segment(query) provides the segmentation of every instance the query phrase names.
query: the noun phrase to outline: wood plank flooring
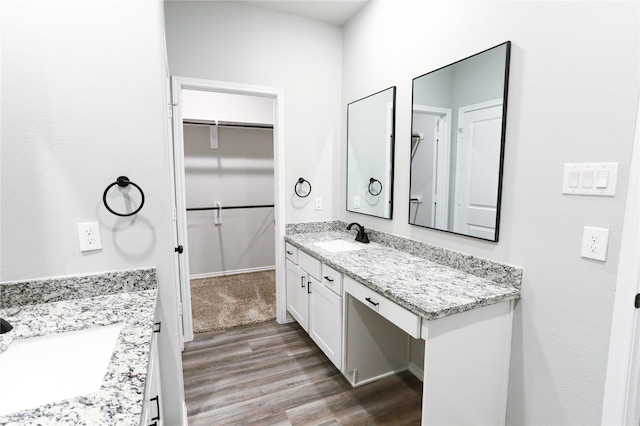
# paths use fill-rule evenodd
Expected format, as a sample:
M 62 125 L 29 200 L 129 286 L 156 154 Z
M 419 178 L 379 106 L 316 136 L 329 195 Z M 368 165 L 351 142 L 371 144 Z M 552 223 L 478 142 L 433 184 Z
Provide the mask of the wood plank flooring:
M 184 381 L 189 425 L 420 425 L 422 383 L 408 372 L 393 376 L 354 389 L 317 347 L 305 332 L 295 323 L 281 325 L 274 321 L 265 323 L 196 335 L 195 339 L 187 344 L 183 353 Z

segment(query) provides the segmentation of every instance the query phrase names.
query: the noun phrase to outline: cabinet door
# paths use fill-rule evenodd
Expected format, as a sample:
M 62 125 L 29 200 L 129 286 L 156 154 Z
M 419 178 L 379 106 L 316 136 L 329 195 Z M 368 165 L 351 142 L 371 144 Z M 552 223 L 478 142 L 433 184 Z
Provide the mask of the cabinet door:
M 287 298 L 287 309 L 305 331 L 309 331 L 309 318 L 308 313 L 309 309 L 308 300 L 308 285 L 306 273 L 300 268 L 287 259 L 286 264 L 286 276 Z
M 141 425 L 162 426 L 162 412 L 161 399 L 162 401 L 160 374 L 159 367 L 158 334 L 154 333 L 152 338 L 151 345 L 145 390 L 145 399 L 144 399 Z
M 338 369 L 341 369 L 342 353 L 342 298 L 313 278 L 311 280 L 311 289 L 309 307 L 310 328 L 308 333 L 311 337 Z

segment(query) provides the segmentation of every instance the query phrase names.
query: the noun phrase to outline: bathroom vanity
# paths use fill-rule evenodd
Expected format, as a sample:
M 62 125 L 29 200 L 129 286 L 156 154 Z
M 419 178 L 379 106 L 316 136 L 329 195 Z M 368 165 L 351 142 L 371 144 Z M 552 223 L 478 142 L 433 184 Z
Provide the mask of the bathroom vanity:
M 14 327 L 11 331 L 0 335 L 0 363 L 4 371 L 0 372 L 0 424 L 73 424 L 160 425 L 161 400 L 158 365 L 157 338 L 160 325 L 154 323 L 157 289 L 155 269 L 147 268 L 81 276 L 4 283 L 0 283 L 0 315 Z
M 373 231 L 370 244 L 355 243 L 352 234 L 340 231 L 345 225 L 337 220 L 332 226 L 303 230 L 304 226 L 289 228 L 286 238 L 287 309 L 354 387 L 409 369 L 415 373 L 416 367 L 410 368 L 410 346 L 424 341 L 424 357 L 415 375 L 423 375 L 422 424 L 504 424 L 505 420 L 511 340 L 513 304 L 520 295 L 522 269 L 446 250 L 403 238 Z

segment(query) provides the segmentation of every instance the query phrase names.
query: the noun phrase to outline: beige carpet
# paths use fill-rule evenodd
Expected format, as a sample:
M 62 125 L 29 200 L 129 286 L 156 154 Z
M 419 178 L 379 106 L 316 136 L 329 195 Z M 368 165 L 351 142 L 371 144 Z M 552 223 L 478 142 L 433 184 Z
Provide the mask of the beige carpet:
M 275 271 L 262 271 L 258 272 L 211 278 L 191 280 L 191 294 L 193 327 L 194 333 L 200 333 L 268 321 L 276 318 L 275 285 Z

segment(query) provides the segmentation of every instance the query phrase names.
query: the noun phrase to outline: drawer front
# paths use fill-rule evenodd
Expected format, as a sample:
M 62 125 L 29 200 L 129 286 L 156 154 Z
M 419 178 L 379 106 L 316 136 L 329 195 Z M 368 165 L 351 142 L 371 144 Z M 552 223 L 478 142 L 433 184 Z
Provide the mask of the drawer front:
M 348 277 L 344 277 L 344 290 L 364 304 L 410 335 L 415 338 L 420 338 L 421 324 L 420 317 L 365 286 Z
M 286 259 L 290 259 L 293 263 L 298 264 L 298 248 L 294 246 L 287 242 L 286 244 L 285 242 L 285 253 Z
M 329 266 L 325 264 L 322 264 L 322 282 L 324 285 L 335 293 L 340 296 L 342 295 L 343 279 L 343 275 L 339 272 Z
M 321 262 L 317 259 L 309 255 L 302 251 L 298 251 L 298 264 L 301 268 L 312 276 L 319 281 L 323 280 L 322 279 L 321 272 Z

